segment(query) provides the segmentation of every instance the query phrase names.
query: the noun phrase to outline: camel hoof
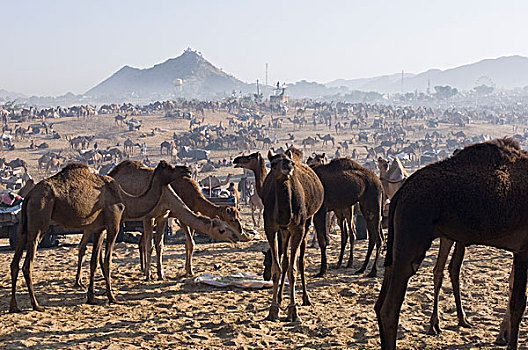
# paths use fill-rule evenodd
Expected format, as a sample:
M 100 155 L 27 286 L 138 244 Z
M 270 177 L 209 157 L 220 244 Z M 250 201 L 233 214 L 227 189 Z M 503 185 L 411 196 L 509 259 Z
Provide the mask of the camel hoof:
M 19 313 L 22 311 L 16 306 L 10 306 L 9 313 Z
M 353 262 L 351 261 L 347 263 L 346 268 L 352 268 L 353 266 Z
M 92 297 L 88 297 L 87 300 L 87 304 L 92 305 L 99 305 L 100 303 L 93 295 Z
M 499 333 L 499 334 L 496 339 L 494 343 L 497 345 L 503 346 L 507 344 L 509 340 L 508 337 L 509 339 L 507 332 L 503 332 L 505 333 Z
M 38 305 L 34 305 L 33 308 L 36 311 L 41 312 L 45 311 L 45 308 Z
M 321 271 L 313 276 L 315 278 L 317 278 L 324 277 L 326 273 L 326 270 L 321 270 Z
M 364 273 L 365 269 L 366 268 L 361 268 L 353 273 L 356 275 Z
M 116 298 L 112 296 L 112 297 L 107 298 L 109 299 L 109 304 L 121 304 L 121 302 L 116 299 Z
M 291 322 L 300 322 L 300 319 L 298 315 L 297 309 L 297 305 L 296 304 L 292 304 L 288 306 L 287 313 L 287 320 Z
M 340 269 L 342 264 L 343 263 L 338 263 L 332 266 L 331 265 L 331 269 Z
M 473 326 L 474 325 L 467 320 L 468 319 L 462 319 L 464 320 L 460 320 L 458 324 L 460 326 L 458 327 L 468 328 L 472 328 Z
M 276 321 L 278 320 L 279 306 L 277 305 L 271 305 L 269 311 L 268 315 L 266 318 L 266 320 L 271 321 Z
M 77 289 L 79 289 L 83 291 L 86 291 L 86 287 L 84 286 L 82 282 L 78 281 L 76 281 L 73 287 Z
M 310 306 L 312 305 L 310 300 L 307 296 L 306 298 L 303 298 L 303 304 L 301 305 L 306 306 Z
M 431 324 L 427 332 L 428 335 L 437 335 L 441 333 L 441 327 L 440 329 L 439 324 Z
M 376 270 L 372 270 L 369 274 L 365 275 L 368 277 L 377 277 L 377 272 Z

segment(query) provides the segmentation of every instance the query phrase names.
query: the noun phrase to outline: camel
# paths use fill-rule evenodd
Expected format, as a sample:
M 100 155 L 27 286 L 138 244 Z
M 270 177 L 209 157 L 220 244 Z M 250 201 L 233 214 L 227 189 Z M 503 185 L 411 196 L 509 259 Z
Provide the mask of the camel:
M 330 135 L 331 134 L 327 134 L 323 136 L 319 135 L 321 134 L 316 134 L 323 142 L 323 146 L 327 145 L 329 140 L 331 143 L 332 141 L 332 146 L 335 147 L 335 138 Z
M 314 148 L 313 147 L 318 140 L 310 136 L 304 139 L 303 139 L 301 143 L 303 147 L 303 149 L 306 149 L 307 146 L 310 146 L 310 148 Z
M 303 291 L 303 305 L 311 305 L 306 289 L 304 256 L 307 242 L 307 233 L 312 217 L 319 209 L 323 201 L 324 193 L 321 182 L 315 173 L 307 166 L 295 160 L 293 153 L 289 148 L 285 153 L 273 155 L 269 151 L 268 158 L 271 163 L 271 170 L 265 180 L 262 188 L 264 208 L 264 223 L 266 235 L 271 249 L 272 263 L 273 295 L 267 319 L 272 321 L 277 320 L 279 311 L 286 272 L 288 273 L 290 300 L 287 311 L 287 319 L 293 322 L 299 320 L 295 295 L 295 283 L 297 272 L 297 254 L 299 259 L 299 266 Z M 279 261 L 277 233 L 282 237 L 282 274 Z M 288 244 L 291 249 L 291 257 L 288 257 Z M 279 279 L 282 275 L 280 286 Z
M 380 179 L 383 186 L 384 192 L 387 198 L 391 199 L 395 192 L 400 188 L 402 183 L 409 177 L 399 158 L 395 156 L 389 168 L 389 162 L 383 158 L 379 157 L 377 161 L 377 165 L 380 172 Z
M 157 254 L 158 278 L 165 279 L 162 262 L 164 229 L 169 216 L 177 218 L 180 222 L 182 228 L 186 235 L 186 260 L 185 269 L 188 276 L 193 276 L 192 259 L 194 244 L 191 227 L 215 239 L 223 241 L 246 241 L 250 239 L 244 234 L 240 221 L 238 209 L 228 206 L 219 206 L 208 201 L 201 193 L 197 185 L 188 175 L 175 178 L 171 183 L 171 191 L 167 190 L 160 199 L 158 205 L 143 220 L 144 232 L 140 240 L 140 261 L 144 271 L 146 279 L 150 279 L 149 267 L 150 265 L 153 219 L 155 219 L 156 227 L 156 237 L 155 246 Z M 135 161 L 123 161 L 108 174 L 126 191 L 133 194 L 141 193 L 148 179 L 155 170 Z M 208 216 L 209 218 L 197 215 L 189 211 L 189 209 Z
M 340 256 L 337 267 L 341 265 L 348 236 L 351 240 L 350 255 L 347 267 L 351 267 L 353 262 L 353 251 L 355 236 L 355 229 L 352 223 L 353 206 L 359 202 L 361 211 L 367 222 L 367 227 L 369 238 L 369 244 L 364 263 L 356 273 L 364 272 L 369 262 L 372 251 L 376 246 L 376 251 L 373 265 L 369 277 L 376 276 L 377 266 L 382 240 L 381 220 L 382 216 L 382 199 L 383 191 L 381 183 L 374 173 L 348 158 L 335 158 L 328 164 L 312 166 L 322 183 L 325 191 L 324 201 L 321 207 L 314 217 L 314 223 L 321 252 L 321 268 L 317 276 L 323 276 L 327 270 L 326 248 L 327 242 L 327 217 L 326 212 L 335 211 L 342 235 Z M 345 222 L 349 222 L 349 231 L 347 236 Z
M 123 126 L 124 122 L 127 117 L 127 115 L 121 116 L 123 115 L 117 115 L 114 117 L 115 123 L 118 126 Z
M 10 312 L 18 312 L 16 297 L 16 285 L 19 269 L 19 263 L 25 247 L 27 251 L 23 270 L 33 309 L 37 311 L 43 311 L 36 300 L 32 280 L 33 261 L 36 253 L 37 244 L 52 220 L 67 228 L 75 228 L 84 230 L 84 235 L 95 235 L 90 270 L 91 274 L 87 295 L 87 303 L 92 304 L 96 303 L 94 291 L 95 271 L 104 235 L 103 231 L 107 231 L 107 237 L 104 262 L 102 268 L 106 283 L 107 295 L 110 303 L 117 303 L 111 288 L 110 272 L 112 251 L 122 218 L 137 218 L 145 216 L 154 208 L 161 194 L 163 188 L 176 177 L 190 173 L 188 167 L 174 167 L 162 160 L 150 178 L 144 192 L 135 197 L 123 191 L 117 183 L 109 177 L 91 173 L 88 167 L 81 163 L 71 163 L 55 175 L 38 183 L 28 194 L 23 203 L 15 253 L 11 265 L 12 291 Z
M 511 251 L 514 255 L 512 288 L 510 299 L 510 323 L 508 349 L 517 349 L 519 326 L 526 304 L 526 291 L 528 256 L 524 248 L 528 239 L 525 226 L 528 219 L 524 205 L 524 199 L 528 194 L 528 186 L 525 175 L 528 169 L 528 153 L 522 150 L 515 139 L 505 138 L 467 146 L 450 158 L 429 165 L 415 172 L 402 186 L 394 196 L 389 209 L 389 229 L 385 276 L 375 308 L 378 320 L 382 349 L 395 349 L 399 314 L 404 298 L 408 279 L 415 274 L 434 238 L 443 237 L 464 245 L 481 244 Z
M 256 191 L 255 191 L 250 195 L 249 202 L 251 211 L 251 215 L 252 221 L 254 226 L 259 227 L 260 225 L 260 220 L 264 206 L 262 202 L 262 200 Z M 258 208 L 257 220 L 255 220 L 255 216 L 254 214 L 257 210 Z
M 203 187 L 205 187 L 213 189 L 219 187 L 227 185 L 230 181 L 233 175 L 229 173 L 226 178 L 227 179 L 221 180 L 215 176 L 211 175 L 199 181 L 199 185 Z
M 174 153 L 175 145 L 174 141 L 169 141 L 171 142 L 165 141 L 163 141 L 160 146 L 160 154 L 163 155 L 163 149 L 166 149 L 166 153 L 167 155 L 171 155 Z
M 124 141 L 123 145 L 124 149 L 124 153 L 131 155 L 135 154 L 134 153 L 134 146 L 141 148 L 141 144 L 137 143 L 134 143 L 129 137 L 128 139 Z

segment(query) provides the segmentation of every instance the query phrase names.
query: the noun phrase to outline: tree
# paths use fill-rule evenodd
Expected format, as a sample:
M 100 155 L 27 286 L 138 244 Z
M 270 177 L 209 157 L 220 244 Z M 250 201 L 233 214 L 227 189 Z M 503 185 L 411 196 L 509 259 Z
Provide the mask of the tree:
M 452 88 L 452 87 L 447 85 L 445 86 L 436 86 L 434 87 L 435 91 L 434 95 L 439 99 L 449 99 L 449 98 L 458 94 L 458 90 L 456 88 Z
M 488 86 L 484 84 L 477 86 L 472 89 L 479 95 L 486 95 L 491 94 L 494 90 L 495 89 L 491 86 Z

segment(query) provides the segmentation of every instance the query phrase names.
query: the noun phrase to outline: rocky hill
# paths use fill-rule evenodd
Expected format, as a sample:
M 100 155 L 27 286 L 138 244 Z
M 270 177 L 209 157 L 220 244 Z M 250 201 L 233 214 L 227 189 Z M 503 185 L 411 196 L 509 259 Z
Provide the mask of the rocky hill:
M 141 69 L 125 66 L 105 80 L 84 94 L 90 98 L 102 101 L 141 100 L 156 100 L 182 97 L 205 98 L 216 98 L 230 95 L 233 90 L 247 92 L 253 91 L 252 86 L 241 81 L 217 68 L 201 56 L 198 52 L 188 49 L 180 56 L 146 69 Z
M 449 85 L 457 88 L 461 90 L 470 90 L 476 86 L 484 84 L 493 86 L 500 89 L 510 89 L 527 86 L 528 84 L 528 58 L 520 56 L 506 56 L 494 59 L 485 59 L 478 62 L 444 70 L 436 69 L 432 69 L 416 75 L 412 74 L 405 74 L 404 78 L 403 87 L 404 92 L 417 90 L 425 92 L 430 83 L 431 90 L 435 85 Z M 363 79 L 346 80 L 340 79 L 324 84 L 329 87 L 337 87 L 344 86 L 350 89 L 368 91 L 376 91 L 386 93 L 400 92 L 402 88 L 401 79 L 401 74 L 395 74 Z

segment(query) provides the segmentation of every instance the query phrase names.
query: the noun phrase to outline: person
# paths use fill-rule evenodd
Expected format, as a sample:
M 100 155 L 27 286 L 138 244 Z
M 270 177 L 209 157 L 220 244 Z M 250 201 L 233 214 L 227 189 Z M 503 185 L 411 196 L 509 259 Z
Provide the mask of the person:
M 246 176 L 242 176 L 241 180 L 239 181 L 238 188 L 239 193 L 240 191 L 241 201 L 245 204 L 247 204 L 248 193 L 247 188 L 248 183 L 247 178 Z
M 96 141 L 93 146 L 95 152 L 96 150 L 97 152 L 98 145 Z
M 233 182 L 232 181 L 229 185 L 229 186 L 227 189 L 230 195 L 230 196 L 234 197 L 235 205 L 236 208 L 239 209 L 239 204 L 240 196 L 239 192 L 235 187 Z
M 142 149 L 142 153 L 143 155 L 147 155 L 147 146 L 145 142 L 143 142 Z

